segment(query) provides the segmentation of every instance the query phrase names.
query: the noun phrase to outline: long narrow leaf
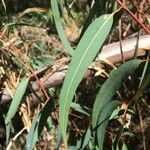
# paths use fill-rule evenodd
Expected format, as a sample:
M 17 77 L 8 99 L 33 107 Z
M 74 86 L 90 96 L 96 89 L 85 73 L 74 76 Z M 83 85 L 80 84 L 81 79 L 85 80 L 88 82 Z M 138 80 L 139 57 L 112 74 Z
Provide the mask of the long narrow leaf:
M 27 136 L 26 148 L 29 150 L 32 150 L 36 142 L 41 134 L 44 127 L 51 111 L 52 111 L 53 107 L 53 103 L 52 101 L 48 101 L 44 108 L 40 111 L 38 115 L 36 115 L 32 122 L 32 125 L 29 132 Z
M 11 127 L 11 122 L 9 122 L 8 124 L 7 122 L 7 126 L 5 123 L 6 129 L 5 128 L 6 132 L 5 130 L 6 133 L 6 146 L 8 144 L 10 135 Z
M 95 2 L 93 6 L 90 11 L 90 13 L 87 18 L 84 25 L 81 33 L 79 39 L 81 39 L 84 33 L 90 24 L 91 24 L 94 17 L 99 8 L 99 4 L 98 3 L 100 2 L 96 1 Z
M 93 108 L 92 117 L 92 121 L 93 127 L 94 129 L 97 125 L 97 122 L 101 111 L 104 106 L 111 100 L 113 96 L 117 91 L 119 88 L 128 77 L 136 68 L 142 61 L 138 59 L 133 59 L 135 60 L 131 60 L 122 65 L 116 70 L 112 71 L 109 77 L 103 85 L 100 90 L 95 101 Z
M 72 56 L 74 53 L 74 51 L 70 45 L 69 41 L 68 41 L 64 32 L 64 30 L 62 26 L 60 15 L 58 7 L 58 3 L 57 0 L 51 0 L 51 5 L 54 18 L 55 23 L 57 30 L 58 33 L 60 38 L 66 49 L 68 53 Z
M 24 94 L 26 90 L 29 80 L 28 78 L 23 78 L 19 84 L 17 88 L 13 99 L 10 106 L 5 119 L 6 131 L 6 144 L 8 144 L 9 137 L 10 133 L 11 124 L 11 120 L 14 116 L 17 111 L 18 108 Z
M 78 45 L 76 49 L 76 53 L 75 53 L 69 66 L 69 68 L 63 85 L 60 96 L 60 102 L 59 119 L 60 127 L 64 142 L 67 147 L 67 138 L 66 134 L 68 118 L 70 106 L 74 95 L 77 88 L 79 84 L 83 77 L 86 70 L 92 61 L 95 57 L 100 48 L 105 40 L 111 28 L 113 21 L 113 16 L 112 14 L 110 15 L 104 15 L 96 19 L 89 27 L 83 36 Z
M 109 118 L 109 117 L 113 111 L 118 105 L 119 104 L 118 101 L 114 100 L 115 101 L 112 101 L 106 104 L 103 108 L 99 117 L 98 122 L 97 128 L 95 129 L 96 131 L 96 137 L 98 144 L 99 150 L 103 150 L 103 145 L 105 134 L 105 130 L 107 126 Z
M 146 72 L 144 73 L 144 77 L 140 79 L 142 79 L 142 82 L 138 91 L 135 96 L 135 101 L 138 101 L 140 96 L 141 96 L 142 93 L 145 88 L 149 85 L 150 81 L 150 63 L 148 63 L 146 67 L 147 68 L 143 67 L 145 68 L 143 69 L 147 69 L 142 72 Z
M 9 123 L 14 116 L 18 108 L 18 106 L 19 106 L 23 96 L 26 90 L 29 80 L 29 78 L 23 78 L 19 84 L 17 88 L 13 99 L 10 106 L 7 114 L 6 117 L 5 121 L 6 125 Z
M 87 129 L 85 136 L 82 143 L 82 147 L 79 149 L 84 150 L 88 143 L 91 137 L 91 133 L 90 129 Z
M 26 149 L 31 150 L 33 149 L 35 143 L 38 138 L 38 128 L 39 120 L 41 116 L 40 117 L 38 113 L 34 118 L 33 118 L 31 127 L 30 128 L 29 132 L 27 136 Z

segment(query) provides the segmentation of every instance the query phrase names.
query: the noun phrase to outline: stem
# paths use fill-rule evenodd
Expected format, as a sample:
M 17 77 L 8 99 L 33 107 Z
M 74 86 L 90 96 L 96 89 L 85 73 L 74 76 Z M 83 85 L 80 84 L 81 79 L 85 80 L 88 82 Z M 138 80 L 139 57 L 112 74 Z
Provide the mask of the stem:
M 119 0 L 116 0 L 116 1 L 128 14 L 141 26 L 145 31 L 146 32 L 149 34 L 150 34 L 150 29 L 148 29 L 146 25 L 139 19 L 138 19 L 136 15 L 135 15 L 128 9 L 126 5 Z
M 10 47 L 11 45 L 13 49 L 14 48 L 19 57 L 22 59 L 22 62 L 21 62 L 31 73 L 35 78 L 37 81 L 37 82 L 41 88 L 41 89 L 46 97 L 47 101 L 49 98 L 49 97 L 46 91 L 44 84 L 43 85 L 42 81 L 40 81 L 35 73 L 32 69 L 32 68 L 28 62 L 23 56 L 19 50 L 10 40 L 7 36 L 0 31 L 0 37 L 1 35 L 4 39 L 8 40 L 6 41 L 10 43 Z

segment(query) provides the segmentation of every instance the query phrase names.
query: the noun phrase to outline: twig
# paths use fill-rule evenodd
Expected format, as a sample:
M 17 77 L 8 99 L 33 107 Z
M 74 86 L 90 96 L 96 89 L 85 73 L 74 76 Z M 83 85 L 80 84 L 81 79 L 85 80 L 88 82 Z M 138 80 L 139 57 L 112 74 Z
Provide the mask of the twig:
M 148 28 L 141 20 L 137 18 L 137 16 L 132 13 L 126 6 L 124 2 L 123 4 L 120 0 L 116 0 L 117 2 L 121 7 L 122 8 L 136 21 L 149 35 L 150 33 L 150 29 L 148 29 Z
M 117 42 L 105 46 L 103 47 L 101 52 L 99 56 L 98 55 L 98 60 L 100 57 L 100 60 L 106 59 L 107 60 L 114 64 L 121 62 L 122 62 L 122 58 L 120 52 L 120 47 L 119 42 Z M 60 70 L 58 67 L 57 71 L 50 75 L 44 83 L 43 81 L 44 86 L 47 88 L 53 87 L 62 84 L 64 78 L 66 74 L 67 69 L 66 68 L 66 63 L 63 70 L 63 66 L 61 66 Z M 136 38 L 131 38 L 133 39 L 122 40 L 122 47 L 124 58 L 125 61 L 134 57 L 134 53 L 136 44 Z M 150 45 L 149 40 L 150 42 L 150 36 L 148 35 L 144 35 L 146 36 L 141 36 L 139 39 L 139 48 L 137 56 L 143 56 L 146 54 L 145 49 L 147 50 L 150 49 Z M 1 95 L 1 99 L 0 103 L 1 105 L 7 103 L 11 100 L 11 96 L 9 94 L 6 90 L 3 90 L 3 92 Z M 39 91 L 40 87 L 35 81 L 32 81 L 30 82 L 33 90 L 39 97 L 43 97 L 45 95 Z M 93 73 L 91 70 L 87 70 L 86 75 L 85 73 L 85 78 L 89 76 L 93 75 Z M 44 78 L 44 77 L 40 79 L 41 80 L 45 79 Z
M 11 150 L 11 147 L 13 143 L 24 131 L 25 129 L 26 131 L 26 127 L 24 127 L 21 131 L 16 134 L 12 140 L 11 139 L 6 149 L 7 150 Z
M 142 114 L 139 104 L 137 102 L 137 107 L 139 115 L 140 123 L 141 130 L 142 134 L 143 148 L 143 150 L 146 150 L 146 138 L 144 134 L 144 128 L 143 123 Z
M 119 23 L 119 38 L 120 50 L 123 63 L 124 61 L 123 53 L 122 46 L 122 27 L 121 29 L 122 23 L 120 18 Z
M 139 41 L 140 33 L 140 29 L 139 29 L 137 37 L 137 40 L 135 48 L 134 57 L 135 59 L 137 56 L 138 51 L 139 47 L 138 49 L 139 45 Z
M 0 35 L 6 39 L 10 44 L 10 46 L 12 46 L 15 50 L 15 51 L 18 55 L 21 59 L 22 57 L 22 61 L 24 62 L 20 62 L 31 72 L 32 75 L 31 76 L 33 75 L 37 81 L 37 82 L 40 86 L 43 92 L 47 99 L 48 101 L 49 97 L 42 82 L 40 81 L 35 73 L 32 69 L 32 68 L 29 63 L 23 56 L 21 52 L 19 50 L 11 41 L 11 40 L 0 31 Z

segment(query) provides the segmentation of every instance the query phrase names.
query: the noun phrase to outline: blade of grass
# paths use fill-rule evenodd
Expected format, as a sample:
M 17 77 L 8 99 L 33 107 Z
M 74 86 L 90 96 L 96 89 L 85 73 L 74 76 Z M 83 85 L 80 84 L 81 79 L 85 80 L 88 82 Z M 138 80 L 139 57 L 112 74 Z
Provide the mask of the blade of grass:
M 5 1 L 3 0 L 1 0 L 2 4 L 4 8 L 5 12 L 7 11 Z

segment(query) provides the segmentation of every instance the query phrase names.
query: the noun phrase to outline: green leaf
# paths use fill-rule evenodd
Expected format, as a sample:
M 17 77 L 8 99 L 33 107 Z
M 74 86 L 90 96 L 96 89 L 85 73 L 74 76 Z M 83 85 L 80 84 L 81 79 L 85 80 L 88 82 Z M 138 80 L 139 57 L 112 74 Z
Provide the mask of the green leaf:
M 86 133 L 82 143 L 82 147 L 79 149 L 84 150 L 88 143 L 91 137 L 91 132 L 89 128 Z
M 148 62 L 147 61 L 144 67 L 143 73 L 141 78 L 142 82 L 140 82 L 141 84 L 139 89 L 135 96 L 135 101 L 138 101 L 144 89 L 147 89 L 145 88 L 149 85 L 150 81 L 150 63 Z
M 5 121 L 6 125 L 9 123 L 14 116 L 17 111 L 18 108 L 20 104 L 22 99 L 27 87 L 29 80 L 29 78 L 22 78 L 22 79 L 17 88 L 14 96 L 8 111 L 6 117 Z
M 79 149 L 75 146 L 70 146 L 69 145 L 68 150 L 77 150 Z
M 143 69 L 142 75 L 140 80 L 139 87 L 141 87 L 141 85 L 145 79 L 145 78 L 147 75 L 148 74 L 149 76 L 150 72 L 150 65 L 148 61 L 146 61 Z M 149 56 L 146 58 L 149 59 Z M 146 80 L 146 82 L 147 82 L 147 81 Z
M 113 8 L 115 1 L 111 2 L 111 5 L 109 5 L 109 10 L 107 7 L 107 2 L 102 0 L 95 0 L 95 1 L 91 9 L 90 8 L 90 12 L 85 22 L 79 38 L 80 39 L 81 39 L 84 33 L 90 24 L 92 23 L 93 19 L 95 16 L 98 17 L 104 14 L 111 13 L 113 12 L 112 8 Z
M 118 108 L 114 110 L 111 115 L 109 119 L 110 120 L 118 118 L 118 116 L 120 109 Z
M 81 39 L 84 33 L 88 27 L 92 22 L 93 19 L 96 14 L 97 11 L 98 13 L 99 7 L 99 2 L 100 1 L 96 0 L 90 11 L 90 13 L 87 18 L 84 25 L 80 35 L 79 39 Z
M 24 94 L 26 90 L 29 80 L 28 78 L 23 78 L 19 84 L 17 88 L 13 99 L 10 106 L 5 119 L 6 131 L 6 144 L 8 144 L 10 134 L 11 126 L 11 120 L 14 116 L 17 111 L 18 108 Z
M 74 50 L 73 49 L 70 45 L 69 41 L 67 39 L 62 26 L 60 15 L 58 7 L 58 3 L 57 0 L 51 0 L 51 5 L 54 18 L 55 23 L 57 30 L 58 33 L 60 38 L 66 49 L 68 53 L 72 56 L 74 54 Z
M 6 124 L 5 123 L 6 129 L 5 128 L 6 131 L 6 146 L 8 144 L 10 135 L 11 127 L 11 122 L 10 122 Z
M 97 125 L 98 119 L 101 111 L 104 106 L 111 100 L 113 96 L 121 86 L 123 83 L 128 77 L 136 68 L 142 61 L 138 59 L 134 59 L 127 62 L 120 66 L 117 70 L 113 70 L 110 75 L 109 77 L 102 86 L 100 90 L 97 95 L 97 97 L 94 103 L 92 115 L 92 121 L 93 127 L 94 129 Z
M 37 68 L 48 66 L 53 64 L 54 62 L 54 58 L 50 55 L 45 55 L 41 57 L 32 57 L 28 59 L 34 69 L 39 69 Z
M 36 115 L 32 122 L 32 125 L 27 136 L 26 148 L 29 150 L 32 150 L 36 142 L 41 134 L 44 127 L 46 123 L 50 113 L 52 111 L 53 107 L 53 101 L 51 100 L 49 100 L 42 110 L 39 112 L 40 113 Z
M 63 85 L 60 96 L 60 102 L 59 119 L 60 127 L 64 142 L 67 147 L 67 138 L 66 134 L 68 119 L 69 111 L 72 100 L 76 90 L 79 84 L 83 77 L 86 70 L 89 66 L 99 50 L 106 38 L 111 28 L 113 21 L 113 16 L 112 14 L 110 15 L 104 15 L 98 18 L 90 25 L 80 41 L 76 49 L 76 51 L 69 66 L 69 68 Z
M 124 128 L 121 124 L 120 127 L 118 131 L 117 132 L 116 136 L 113 141 L 112 145 L 114 150 L 119 150 L 119 143 L 124 131 Z
M 32 121 L 32 125 L 27 136 L 26 142 L 27 140 L 26 145 L 26 149 L 31 150 L 33 149 L 35 143 L 38 138 L 38 127 L 37 127 L 39 123 L 39 115 L 37 114 Z
M 58 150 L 59 149 L 61 145 L 62 137 L 61 132 L 59 127 L 58 130 L 58 131 L 56 135 L 55 142 L 56 140 L 55 148 L 53 149 Z
M 98 123 L 96 128 L 95 129 L 96 135 L 96 139 L 98 142 L 98 144 L 99 150 L 103 150 L 103 145 L 105 134 L 105 130 L 107 126 L 109 120 L 109 116 L 111 115 L 114 110 L 115 109 L 116 109 L 119 103 L 117 103 L 119 102 L 115 100 L 113 101 L 112 101 L 106 104 L 103 108 L 98 119 Z
M 71 106 L 71 108 L 79 112 L 88 116 L 90 116 L 90 114 L 85 111 L 84 108 L 79 105 L 80 104 L 74 103 L 72 101 Z
M 126 144 L 124 143 L 123 142 L 122 149 L 123 150 L 128 150 L 128 148 Z

